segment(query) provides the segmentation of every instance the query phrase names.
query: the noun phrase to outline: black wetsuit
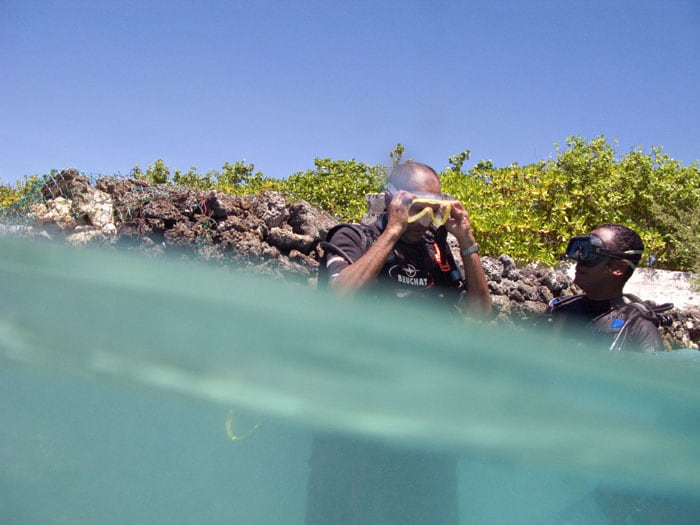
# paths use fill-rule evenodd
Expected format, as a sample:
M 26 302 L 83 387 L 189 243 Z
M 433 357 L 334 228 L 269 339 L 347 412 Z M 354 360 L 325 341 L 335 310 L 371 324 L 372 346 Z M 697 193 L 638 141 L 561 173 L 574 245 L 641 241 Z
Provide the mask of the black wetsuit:
M 613 487 L 599 487 L 565 509 L 553 519 L 551 523 L 568 523 L 574 525 L 591 523 L 593 513 L 601 513 L 611 523 L 660 524 L 688 525 L 697 523 L 700 515 L 700 499 L 693 497 L 645 493 L 632 489 L 626 490 Z M 664 347 L 656 324 L 650 320 L 638 316 L 632 321 L 624 310 L 630 308 L 622 299 L 595 301 L 581 295 L 569 297 L 550 303 L 550 312 L 556 327 L 569 334 L 591 335 L 590 341 L 597 347 L 609 347 L 626 322 L 630 323 L 627 336 L 620 350 L 643 352 L 663 351 Z
M 398 241 L 378 275 L 374 284 L 369 291 L 375 294 L 389 294 L 401 299 L 408 298 L 414 299 L 425 298 L 437 299 L 451 305 L 457 304 L 464 287 L 462 275 L 455 262 L 446 240 L 447 234 L 444 228 L 440 228 L 436 232 L 428 231 L 419 242 L 411 244 Z M 325 258 L 324 274 L 331 279 L 346 267 L 359 259 L 365 253 L 386 227 L 386 214 L 371 225 L 342 225 L 331 231 L 328 240 L 324 245 L 328 252 Z
M 630 317 L 630 313 L 634 313 L 622 299 L 595 301 L 582 295 L 551 301 L 549 308 L 552 320 L 556 328 L 571 335 L 582 333 L 595 343 L 609 347 L 623 328 L 626 330 L 622 350 L 642 352 L 664 351 L 664 346 L 656 324 L 650 320 L 637 315 Z
M 310 462 L 306 525 L 458 525 L 456 458 L 452 455 L 401 448 L 369 439 L 333 434 L 319 434 L 314 437 Z M 444 240 L 437 242 L 430 233 L 414 245 L 398 242 L 379 275 L 373 292 L 411 300 L 432 299 L 455 304 L 460 296 L 464 282 L 454 272 L 454 261 Z M 330 278 L 361 257 L 383 230 L 385 218 L 369 226 L 344 226 L 331 233 L 327 250 L 327 274 Z M 445 261 L 449 257 L 452 267 L 448 268 Z

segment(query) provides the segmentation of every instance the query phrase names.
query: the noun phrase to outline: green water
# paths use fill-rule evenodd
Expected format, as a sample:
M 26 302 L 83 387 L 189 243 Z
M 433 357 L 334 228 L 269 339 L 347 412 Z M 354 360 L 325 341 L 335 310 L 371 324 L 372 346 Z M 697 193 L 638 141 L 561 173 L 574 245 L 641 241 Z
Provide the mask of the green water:
M 654 513 L 644 510 L 644 501 L 681 500 L 673 509 L 692 522 L 700 487 L 698 360 L 688 353 L 649 356 L 592 354 L 548 335 L 454 322 L 433 309 L 336 298 L 302 287 L 206 266 L 106 251 L 86 251 L 5 239 L 0 242 L 0 523 L 262 523 L 292 525 L 304 523 L 310 441 L 316 431 L 330 431 L 380 441 L 392 447 L 458 453 L 461 523 L 605 523 L 618 521 L 630 499 L 649 522 Z M 232 431 L 241 435 L 263 423 L 247 440 L 231 441 L 224 426 L 232 408 Z

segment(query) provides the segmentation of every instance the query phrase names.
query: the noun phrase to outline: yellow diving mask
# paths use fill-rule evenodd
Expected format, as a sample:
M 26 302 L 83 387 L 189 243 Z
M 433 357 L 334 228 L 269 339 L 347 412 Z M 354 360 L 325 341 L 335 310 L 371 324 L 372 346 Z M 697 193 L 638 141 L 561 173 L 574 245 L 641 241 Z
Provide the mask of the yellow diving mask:
M 409 210 L 408 224 L 416 222 L 425 227 L 429 227 L 432 223 L 436 228 L 444 225 L 451 216 L 451 205 L 452 197 L 442 194 L 438 194 L 418 192 L 412 192 L 416 197 L 411 203 Z M 398 190 L 391 184 L 387 184 L 387 191 L 390 195 L 394 195 Z
M 439 227 L 445 224 L 450 217 L 451 213 L 451 205 L 449 201 L 426 198 L 417 198 L 412 201 L 409 211 L 408 223 L 412 223 L 417 222 L 423 226 L 428 227 L 432 223 L 435 227 Z

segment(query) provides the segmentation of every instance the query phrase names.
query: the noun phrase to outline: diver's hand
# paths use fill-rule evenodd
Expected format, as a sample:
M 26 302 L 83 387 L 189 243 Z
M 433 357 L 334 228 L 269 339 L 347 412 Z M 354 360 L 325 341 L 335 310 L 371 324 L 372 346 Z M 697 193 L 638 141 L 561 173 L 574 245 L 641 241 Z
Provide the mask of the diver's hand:
M 387 230 L 400 237 L 406 230 L 408 226 L 409 209 L 416 196 L 413 194 L 404 190 L 399 190 L 393 195 L 391 200 L 387 207 Z
M 464 207 L 460 201 L 451 201 L 451 215 L 445 225 L 448 232 L 454 235 L 462 249 L 470 248 L 476 243 L 473 234 L 468 212 Z

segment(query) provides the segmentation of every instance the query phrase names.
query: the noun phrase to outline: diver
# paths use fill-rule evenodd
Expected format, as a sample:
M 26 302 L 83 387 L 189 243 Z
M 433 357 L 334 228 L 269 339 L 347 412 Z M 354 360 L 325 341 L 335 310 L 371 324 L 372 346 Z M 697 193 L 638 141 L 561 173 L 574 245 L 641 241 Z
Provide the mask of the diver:
M 663 313 L 674 306 L 670 303 L 655 305 L 641 300 L 636 296 L 622 293 L 624 286 L 641 260 L 644 248 L 641 238 L 634 230 L 618 224 L 606 224 L 591 231 L 588 235 L 575 237 L 569 241 L 565 256 L 576 261 L 575 282 L 585 294 L 552 300 L 549 307 L 552 322 L 561 328 L 579 328 L 580 342 L 585 340 L 611 351 L 658 352 L 665 349 L 657 327 L 670 323 Z M 603 516 L 607 523 L 653 523 L 696 524 L 700 514 L 700 499 L 681 495 L 647 493 L 640 490 L 603 486 L 598 486 L 580 500 L 575 502 L 553 517 L 552 523 L 569 523 L 573 525 L 594 522 L 593 516 Z
M 394 168 L 387 183 L 385 195 L 386 210 L 376 222 L 370 225 L 342 224 L 331 230 L 322 246 L 326 252 L 320 270 L 319 283 L 342 295 L 352 294 L 361 291 L 388 292 L 399 298 L 426 296 L 452 299 L 459 302 L 466 315 L 491 313 L 491 299 L 485 275 L 479 257 L 479 247 L 474 238 L 468 212 L 461 203 L 441 193 L 440 182 L 436 171 L 423 164 L 410 162 Z M 448 232 L 458 241 L 465 275 L 457 267 L 447 241 Z
M 458 311 L 464 316 L 490 314 L 491 299 L 466 208 L 459 202 L 442 194 L 438 174 L 425 164 L 411 162 L 394 167 L 389 177 L 385 194 L 386 212 L 372 225 L 343 224 L 330 231 L 323 246 L 325 252 L 319 273 L 319 286 L 326 286 L 340 296 L 363 292 L 392 297 L 400 301 L 431 301 L 448 306 L 450 312 Z M 306 525 L 454 525 L 458 524 L 457 461 L 452 454 L 395 448 L 368 439 L 332 434 L 318 434 L 313 438 L 308 487 Z M 455 262 L 447 242 L 447 232 L 453 234 L 459 244 L 465 272 L 464 277 Z
M 569 333 L 577 329 L 588 333 L 597 341 L 601 341 L 612 351 L 625 350 L 643 352 L 652 352 L 665 350 L 658 328 L 669 321 L 661 313 L 674 307 L 669 303 L 657 306 L 641 300 L 637 296 L 622 293 L 624 286 L 641 260 L 644 247 L 640 236 L 630 228 L 617 224 L 606 224 L 595 229 L 585 236 L 577 236 L 569 241 L 566 251 L 566 257 L 576 261 L 574 283 L 583 290 L 585 294 L 553 299 L 549 304 L 548 312 L 553 325 Z

